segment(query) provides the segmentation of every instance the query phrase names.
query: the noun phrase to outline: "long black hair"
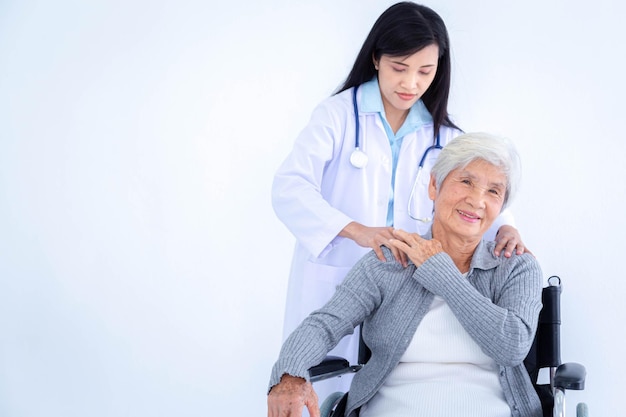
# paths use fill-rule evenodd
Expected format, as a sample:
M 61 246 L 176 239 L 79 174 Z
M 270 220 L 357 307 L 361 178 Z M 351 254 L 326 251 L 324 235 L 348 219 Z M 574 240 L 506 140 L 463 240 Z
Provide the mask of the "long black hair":
M 435 137 L 442 125 L 459 128 L 450 120 L 447 109 L 451 79 L 451 64 L 449 38 L 445 24 L 440 16 L 428 7 L 410 2 L 401 2 L 391 6 L 377 19 L 363 44 L 351 70 L 343 85 L 339 89 L 337 93 L 362 84 L 372 79 L 376 74 L 373 60 L 378 61 L 383 54 L 396 57 L 410 55 L 421 50 L 429 45 L 436 44 L 439 49 L 438 67 L 433 82 L 424 93 L 421 98 L 433 119 Z

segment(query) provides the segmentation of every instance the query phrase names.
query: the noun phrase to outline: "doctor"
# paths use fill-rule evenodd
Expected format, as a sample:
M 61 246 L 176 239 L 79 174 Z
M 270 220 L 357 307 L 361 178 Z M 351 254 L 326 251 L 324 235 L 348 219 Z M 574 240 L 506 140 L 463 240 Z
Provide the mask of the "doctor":
M 343 86 L 315 109 L 309 123 L 296 139 L 293 149 L 275 174 L 272 197 L 275 212 L 296 238 L 288 288 L 284 327 L 284 338 L 310 313 L 325 304 L 352 266 L 367 252 L 373 249 L 381 260 L 385 260 L 380 246 L 392 239 L 392 227 L 423 235 L 430 228 L 433 206 L 427 192 L 430 170 L 439 152 L 436 145 L 444 146 L 461 132 L 448 117 L 447 104 L 451 78 L 449 39 L 444 22 L 432 9 L 410 2 L 403 2 L 391 6 L 378 18 L 365 41 Z M 515 250 L 519 255 L 526 250 L 506 211 L 496 221 L 485 238 L 497 241 L 496 254 L 508 256 Z M 331 353 L 355 360 L 359 338 L 354 335 L 343 340 Z M 321 398 L 332 391 L 348 389 L 350 378 L 344 377 L 320 382 L 316 389 Z M 392 246 L 393 255 L 406 266 L 406 256 Z

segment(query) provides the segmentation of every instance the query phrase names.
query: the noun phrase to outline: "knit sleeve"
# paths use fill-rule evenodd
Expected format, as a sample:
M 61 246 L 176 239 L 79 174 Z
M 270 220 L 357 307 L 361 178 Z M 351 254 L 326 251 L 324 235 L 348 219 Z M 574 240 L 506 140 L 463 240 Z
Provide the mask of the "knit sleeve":
M 463 277 L 447 254 L 441 253 L 432 257 L 414 272 L 414 277 L 430 291 L 444 298 L 464 328 L 479 345 L 484 352 L 495 360 L 499 365 L 514 366 L 522 363 L 530 348 L 533 340 L 541 307 L 541 296 L 542 274 L 538 263 L 532 255 L 526 254 L 503 259 L 496 268 L 485 270 L 475 269 L 467 279 Z
M 282 347 L 277 361 L 273 367 L 269 384 L 269 389 L 279 382 L 282 375 L 287 374 L 300 377 L 309 380 L 308 369 L 320 363 L 331 349 L 335 347 L 345 335 L 353 333 L 354 329 L 358 325 L 379 306 L 382 300 L 382 291 L 380 283 L 388 279 L 389 270 L 401 270 L 402 266 L 394 260 L 390 252 L 385 247 L 385 252 L 388 256 L 388 262 L 381 262 L 372 251 L 363 257 L 350 271 L 331 299 L 321 308 L 311 313 L 288 337 Z

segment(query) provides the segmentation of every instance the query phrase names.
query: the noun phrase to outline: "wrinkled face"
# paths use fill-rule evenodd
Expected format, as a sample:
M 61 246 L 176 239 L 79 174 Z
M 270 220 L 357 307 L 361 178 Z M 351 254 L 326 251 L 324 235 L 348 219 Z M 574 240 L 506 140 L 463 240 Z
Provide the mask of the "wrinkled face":
M 432 175 L 429 186 L 429 196 L 434 202 L 435 209 L 434 222 L 446 233 L 451 233 L 463 238 L 474 239 L 480 239 L 489 228 L 502 210 L 507 186 L 507 178 L 500 168 L 483 160 L 477 160 L 470 163 L 464 168 L 451 171 L 437 190 L 435 180 Z
M 437 70 L 439 49 L 436 44 L 432 44 L 411 55 L 400 57 L 394 57 L 387 55 L 382 55 L 379 61 L 374 60 L 375 67 L 377 67 L 379 84 L 386 114 L 391 115 L 397 112 L 406 112 L 419 99 L 433 82 Z

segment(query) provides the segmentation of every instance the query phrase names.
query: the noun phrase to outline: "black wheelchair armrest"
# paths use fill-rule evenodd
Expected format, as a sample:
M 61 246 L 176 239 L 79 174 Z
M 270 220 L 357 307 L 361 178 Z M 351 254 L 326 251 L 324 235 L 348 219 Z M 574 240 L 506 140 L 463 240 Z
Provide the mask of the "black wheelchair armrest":
M 557 367 L 554 377 L 554 387 L 566 390 L 568 389 L 573 390 L 583 390 L 585 385 L 586 371 L 585 367 L 583 365 L 576 363 L 564 363 Z
M 310 382 L 314 382 L 352 372 L 356 372 L 362 367 L 358 365 L 351 366 L 347 360 L 343 358 L 335 356 L 328 356 L 319 364 L 310 368 L 309 369 Z

